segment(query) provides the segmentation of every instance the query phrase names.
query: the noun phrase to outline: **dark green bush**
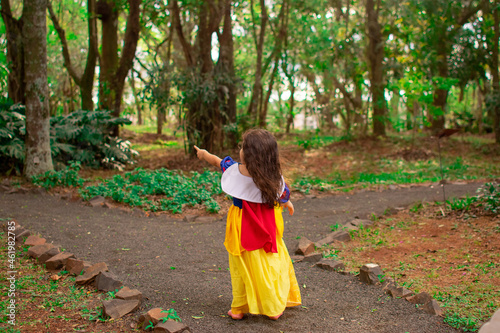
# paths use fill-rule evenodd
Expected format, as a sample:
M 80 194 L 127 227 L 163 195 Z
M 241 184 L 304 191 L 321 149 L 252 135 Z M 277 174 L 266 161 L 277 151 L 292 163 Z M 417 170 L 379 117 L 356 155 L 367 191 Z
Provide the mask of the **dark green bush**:
M 14 105 L 4 103 L 0 103 L 0 110 L 0 173 L 9 173 L 13 171 L 20 173 L 24 164 L 25 152 L 24 139 L 26 130 L 25 125 L 25 115 L 24 106 L 18 104 Z
M 51 117 L 51 141 L 52 153 L 57 162 L 61 162 L 65 165 L 72 160 L 81 162 L 82 164 L 96 168 L 123 168 L 126 164 L 130 164 L 134 162 L 134 157 L 139 154 L 130 148 L 130 142 L 114 137 L 110 135 L 109 129 L 115 125 L 119 125 L 130 124 L 131 122 L 124 118 L 120 118 L 112 117 L 109 111 L 84 111 L 80 110 L 65 116 Z
M 51 132 L 51 148 L 53 161 L 56 169 L 62 169 L 71 161 L 78 161 L 83 165 L 95 168 L 122 168 L 127 164 L 134 164 L 134 157 L 139 154 L 130 148 L 130 142 L 111 136 L 109 130 L 114 125 L 130 124 L 128 119 L 112 117 L 109 111 L 83 111 L 79 110 L 67 115 L 50 118 Z M 7 173 L 16 172 L 20 174 L 23 167 L 25 155 L 25 135 L 26 135 L 24 106 L 5 103 L 0 103 L 0 158 L 1 162 L 0 172 Z

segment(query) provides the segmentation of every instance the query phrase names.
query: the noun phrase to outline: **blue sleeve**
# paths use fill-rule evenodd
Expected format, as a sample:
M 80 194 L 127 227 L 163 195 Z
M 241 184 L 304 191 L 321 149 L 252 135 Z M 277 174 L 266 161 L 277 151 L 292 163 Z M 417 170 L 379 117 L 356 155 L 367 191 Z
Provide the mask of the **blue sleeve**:
M 280 203 L 286 203 L 290 198 L 290 191 L 286 183 L 285 184 L 285 188 L 282 195 L 281 196 L 279 200 Z
M 231 166 L 237 162 L 233 160 L 230 156 L 227 156 L 223 158 L 220 164 L 221 168 L 221 171 L 224 172 Z

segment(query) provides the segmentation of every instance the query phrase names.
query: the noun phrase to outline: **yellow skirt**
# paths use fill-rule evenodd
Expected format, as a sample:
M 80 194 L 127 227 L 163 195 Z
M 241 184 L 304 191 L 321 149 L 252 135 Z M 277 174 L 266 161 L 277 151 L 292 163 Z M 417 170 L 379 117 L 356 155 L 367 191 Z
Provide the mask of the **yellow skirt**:
M 282 313 L 286 307 L 296 306 L 301 304 L 300 290 L 296 278 L 292 262 L 282 237 L 284 226 L 281 207 L 275 208 L 275 217 L 277 229 L 277 247 L 278 253 L 267 253 L 262 249 L 247 251 L 242 248 L 240 240 L 241 230 L 241 209 L 233 205 L 228 212 L 226 231 L 226 236 L 224 244 L 229 254 L 229 265 L 231 276 L 233 299 L 231 309 L 233 314 L 249 313 L 270 316 L 276 316 Z

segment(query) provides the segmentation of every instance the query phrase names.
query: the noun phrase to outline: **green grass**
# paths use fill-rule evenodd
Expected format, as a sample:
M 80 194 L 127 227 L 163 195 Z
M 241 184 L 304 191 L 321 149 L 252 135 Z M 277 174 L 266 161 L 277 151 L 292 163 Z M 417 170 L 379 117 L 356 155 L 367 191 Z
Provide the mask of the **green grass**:
M 498 305 L 498 300 L 500 297 L 500 291 L 497 286 L 490 284 L 474 284 L 472 285 L 459 285 L 451 286 L 447 288 L 434 291 L 434 298 L 440 302 L 445 309 L 444 321 L 454 328 L 462 329 L 466 332 L 476 332 L 483 322 L 487 321 L 493 314 L 496 310 Z
M 407 184 L 417 184 L 433 182 L 439 182 L 441 179 L 441 170 L 439 166 L 439 161 L 434 159 L 426 161 L 410 162 L 401 159 L 397 160 L 383 159 L 373 162 L 360 162 L 355 171 L 336 171 L 329 176 L 324 178 L 315 176 L 298 176 L 293 183 L 293 188 L 307 194 L 310 190 L 329 191 L 343 191 L 347 192 L 355 188 L 362 188 L 374 185 Z M 469 164 L 461 158 L 458 157 L 452 160 L 445 159 L 443 169 L 444 179 L 449 180 L 472 180 L 482 178 L 496 178 L 500 173 L 500 169 L 498 165 Z M 370 169 L 378 172 L 369 172 Z

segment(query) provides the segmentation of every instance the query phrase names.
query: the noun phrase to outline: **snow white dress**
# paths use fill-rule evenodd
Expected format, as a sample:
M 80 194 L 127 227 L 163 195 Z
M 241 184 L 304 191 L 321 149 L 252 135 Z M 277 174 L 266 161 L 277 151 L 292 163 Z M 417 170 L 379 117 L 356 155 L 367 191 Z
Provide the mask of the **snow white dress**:
M 222 190 L 227 194 L 233 197 L 233 204 L 228 211 L 225 239 L 224 243 L 229 255 L 229 265 L 231 276 L 233 300 L 231 310 L 234 315 L 245 313 L 259 314 L 271 317 L 279 315 L 288 307 L 296 306 L 301 304 L 301 297 L 294 270 L 288 251 L 282 238 L 284 225 L 281 205 L 270 208 L 262 201 L 261 192 L 254 183 L 253 179 L 240 173 L 238 165 L 231 157 L 225 157 L 221 162 L 222 175 L 221 184 Z M 283 181 L 282 195 L 279 202 L 284 203 L 289 200 L 290 191 Z

